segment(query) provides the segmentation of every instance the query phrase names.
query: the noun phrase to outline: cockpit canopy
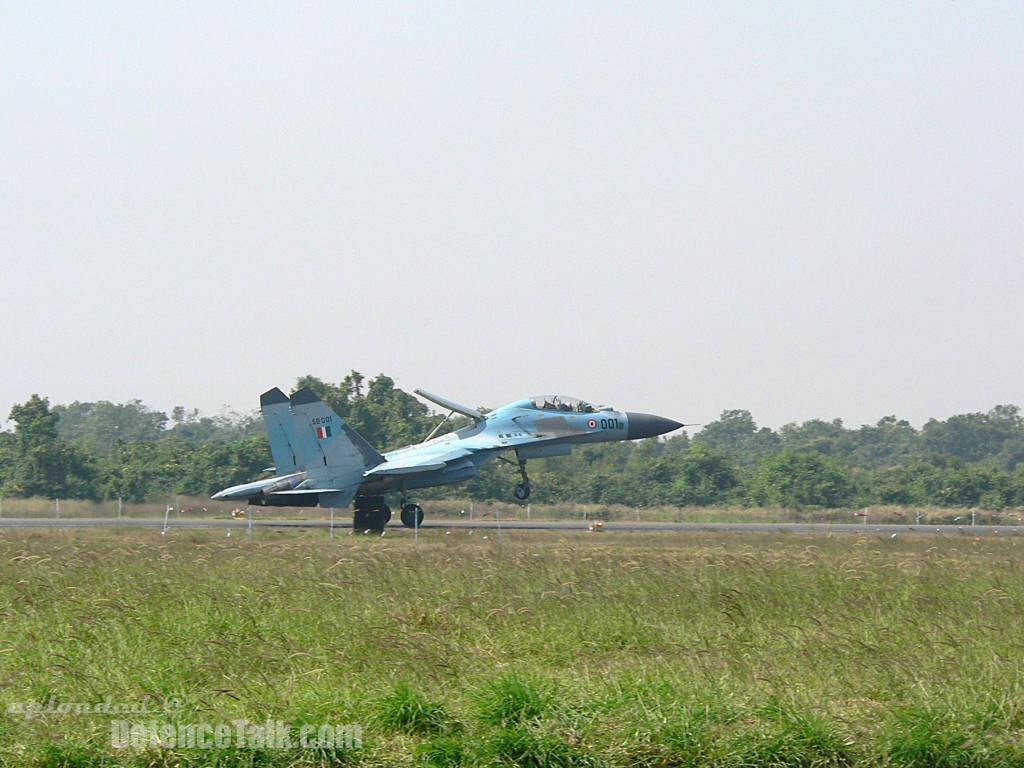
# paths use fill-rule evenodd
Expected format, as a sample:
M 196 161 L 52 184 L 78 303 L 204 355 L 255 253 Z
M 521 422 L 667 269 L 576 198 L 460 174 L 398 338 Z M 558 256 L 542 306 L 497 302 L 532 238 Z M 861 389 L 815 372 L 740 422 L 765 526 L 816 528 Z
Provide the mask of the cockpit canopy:
M 537 409 L 581 413 L 594 413 L 598 411 L 596 407 L 584 401 L 577 398 L 555 395 L 546 395 L 531 398 L 533 404 Z

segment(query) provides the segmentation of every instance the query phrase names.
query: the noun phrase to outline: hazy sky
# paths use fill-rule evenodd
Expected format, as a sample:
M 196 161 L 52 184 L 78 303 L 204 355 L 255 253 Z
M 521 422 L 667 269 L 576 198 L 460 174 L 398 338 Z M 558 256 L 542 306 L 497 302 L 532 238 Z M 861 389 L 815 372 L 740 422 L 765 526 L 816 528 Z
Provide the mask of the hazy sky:
M 308 373 L 337 382 L 349 371 L 389 374 L 405 390 L 422 387 L 465 403 L 493 407 L 522 396 L 553 392 L 704 424 L 730 408 L 748 408 L 762 426 L 837 416 L 853 427 L 893 413 L 914 423 L 1024 400 L 1024 6 L 1020 2 L 848 3 L 299 3 L 295 4 L 9 3 L 0 4 L 0 419 L 35 392 L 55 402 L 140 399 L 153 408 L 256 409 L 260 392 Z

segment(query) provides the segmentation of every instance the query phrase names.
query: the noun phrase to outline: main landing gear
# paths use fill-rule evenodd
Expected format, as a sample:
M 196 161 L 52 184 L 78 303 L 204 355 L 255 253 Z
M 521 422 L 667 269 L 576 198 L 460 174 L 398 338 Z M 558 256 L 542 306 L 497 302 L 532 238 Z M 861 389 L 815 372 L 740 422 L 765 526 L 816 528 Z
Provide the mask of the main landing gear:
M 423 524 L 424 514 L 422 507 L 417 504 L 409 502 L 407 492 L 403 487 L 401 497 L 401 507 L 400 518 L 403 525 L 408 528 L 418 528 Z
M 404 503 L 401 509 L 400 517 L 403 525 L 408 528 L 417 528 L 421 526 L 424 518 L 424 512 L 420 505 L 412 503 Z
M 392 514 L 391 509 L 384 502 L 384 497 L 379 495 L 372 496 L 359 496 L 354 501 L 353 529 L 357 531 L 369 530 L 378 531 L 383 530 L 391 518 Z
M 385 503 L 383 495 L 366 495 L 357 497 L 354 501 L 353 527 L 355 531 L 383 531 L 392 517 L 392 509 Z M 424 512 L 420 505 L 408 502 L 403 494 L 400 516 L 403 525 L 410 528 L 418 527 L 423 524 Z

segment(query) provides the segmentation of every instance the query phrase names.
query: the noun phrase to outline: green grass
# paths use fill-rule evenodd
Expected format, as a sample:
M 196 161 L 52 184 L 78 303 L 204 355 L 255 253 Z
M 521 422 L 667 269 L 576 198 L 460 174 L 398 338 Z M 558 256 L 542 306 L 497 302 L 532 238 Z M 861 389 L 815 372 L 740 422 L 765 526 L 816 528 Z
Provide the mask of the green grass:
M 406 683 L 399 683 L 393 690 L 381 698 L 376 709 L 376 721 L 384 730 L 395 733 L 424 736 L 458 729 L 460 724 L 450 718 L 442 705 L 429 701 L 421 692 L 414 690 Z
M 785 535 L 506 532 L 502 539 L 421 530 L 418 546 L 404 531 L 388 537 L 340 536 L 331 544 L 325 532 L 261 533 L 253 539 L 174 529 L 164 538 L 156 531 L 0 531 L 0 766 L 600 765 L 605 766 L 1024 766 L 1024 544 L 1015 538 L 813 537 Z M 25 703 L 56 704 L 113 702 L 149 710 L 128 719 L 167 724 L 284 721 L 296 739 L 302 725 L 360 725 L 363 744 L 318 748 L 112 749 L 110 713 L 18 713 Z
M 537 681 L 519 672 L 507 672 L 477 689 L 474 696 L 478 719 L 487 726 L 507 726 L 541 718 L 550 707 L 552 698 L 543 682 Z

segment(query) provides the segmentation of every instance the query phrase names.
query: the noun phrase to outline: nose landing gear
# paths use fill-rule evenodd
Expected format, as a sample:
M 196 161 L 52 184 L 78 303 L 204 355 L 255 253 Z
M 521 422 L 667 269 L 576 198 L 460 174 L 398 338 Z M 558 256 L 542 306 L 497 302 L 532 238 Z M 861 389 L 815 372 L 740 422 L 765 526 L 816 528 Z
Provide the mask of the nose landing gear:
M 520 472 L 523 480 L 515 486 L 514 491 L 515 498 L 521 501 L 528 499 L 530 495 L 530 482 L 526 470 L 526 460 L 520 458 L 518 462 Z

